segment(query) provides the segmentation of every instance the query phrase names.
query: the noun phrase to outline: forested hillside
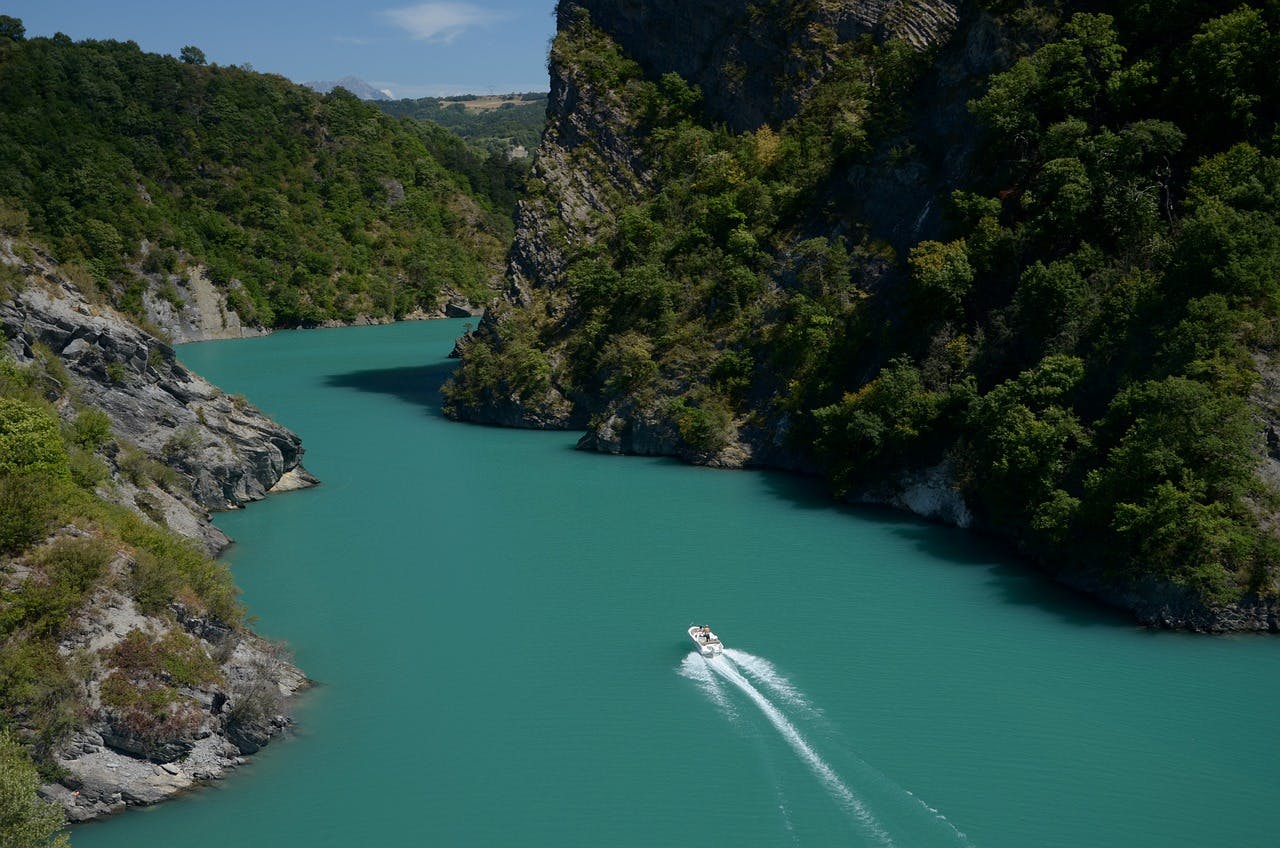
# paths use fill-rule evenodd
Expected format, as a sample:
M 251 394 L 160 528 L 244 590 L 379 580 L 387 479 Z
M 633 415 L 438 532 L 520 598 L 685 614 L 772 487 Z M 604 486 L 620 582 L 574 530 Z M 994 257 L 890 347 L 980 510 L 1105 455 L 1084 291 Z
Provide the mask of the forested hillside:
M 901 503 L 923 480 L 948 507 L 944 516 L 998 534 L 1061 577 L 1167 625 L 1276 628 L 1279 381 L 1274 355 L 1280 296 L 1280 4 L 1174 0 L 1102 10 L 1085 3 L 908 3 L 894 13 L 814 2 L 670 8 L 673 44 L 645 36 L 652 23 L 612 0 L 562 1 L 553 53 L 552 122 L 519 216 L 513 296 L 464 346 L 463 366 L 448 394 L 453 415 L 492 423 L 588 427 L 584 445 L 604 450 L 678 454 L 698 463 L 778 465 L 822 471 L 839 495 Z
M 90 41 L 74 43 L 64 36 L 25 39 L 20 22 L 8 17 L 0 32 L 0 201 L 7 217 L 26 216 L 31 232 L 117 305 L 140 317 L 143 291 L 150 288 L 173 299 L 172 279 L 202 265 L 244 322 L 272 328 L 367 317 L 387 318 L 439 307 L 445 289 L 482 304 L 498 275 L 511 234 L 512 177 L 490 174 L 460 140 L 433 127 L 391 119 L 342 90 L 324 97 L 277 77 L 233 67 L 210 66 L 196 48 L 185 49 L 181 60 L 142 52 L 134 42 Z M 440 164 L 447 159 L 473 169 L 471 179 Z
M 545 94 L 522 93 L 506 95 L 465 95 L 443 98 L 432 97 L 383 101 L 377 103 L 378 108 L 389 115 L 433 122 L 448 129 L 471 144 L 493 156 L 505 157 L 518 146 L 531 153 L 537 145 L 545 120 L 547 98 Z

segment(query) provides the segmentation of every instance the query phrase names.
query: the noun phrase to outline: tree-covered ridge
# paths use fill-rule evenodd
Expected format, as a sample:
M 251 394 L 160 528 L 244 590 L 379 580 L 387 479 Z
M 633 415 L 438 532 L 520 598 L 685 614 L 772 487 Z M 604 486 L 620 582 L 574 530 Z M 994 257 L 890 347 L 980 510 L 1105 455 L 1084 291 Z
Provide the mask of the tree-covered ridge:
M 956 196 L 957 239 L 919 244 L 911 253 L 912 280 L 922 304 L 938 284 L 953 295 L 941 312 L 916 314 L 935 342 L 964 334 L 974 340 L 967 363 L 966 434 L 960 446 L 971 501 L 1023 544 L 1056 565 L 1098 564 L 1112 581 L 1172 581 L 1211 605 L 1275 592 L 1280 558 L 1273 527 L 1278 497 L 1256 477 L 1264 446 L 1261 420 L 1275 415 L 1250 400 L 1260 381 L 1258 370 L 1271 371 L 1280 299 L 1280 80 L 1271 70 L 1280 59 L 1280 5 L 1177 4 L 1118 16 L 1078 13 L 1038 27 L 1052 39 L 994 78 L 970 108 L 989 133 L 974 194 Z M 838 433 L 852 415 L 876 411 L 844 398 L 844 414 L 829 414 L 830 449 L 847 450 Z M 928 353 L 917 346 L 916 361 L 928 365 Z M 934 258 L 943 252 L 951 258 L 941 270 Z
M 138 313 L 142 282 L 136 272 L 171 273 L 202 263 L 246 322 L 283 327 L 362 315 L 389 317 L 435 307 L 443 286 L 482 302 L 501 262 L 510 233 L 511 187 L 492 177 L 468 180 L 440 164 L 447 157 L 483 170 L 458 138 L 415 123 L 395 121 L 343 91 L 322 97 L 280 78 L 233 67 L 206 66 L 198 50 L 185 50 L 182 60 L 142 52 L 134 43 L 22 37 L 20 26 L 0 35 L 0 203 L 26 213 L 33 235 L 44 240 L 63 263 L 81 262 L 116 302 Z
M 699 116 L 698 93 L 672 74 L 653 80 L 582 15 L 558 36 L 552 57 L 571 84 L 601 88 L 629 106 L 630 137 L 657 187 L 586 243 L 563 243 L 567 268 L 532 291 L 533 307 L 506 311 L 471 340 L 450 401 L 459 415 L 512 398 L 530 408 L 562 395 L 602 439 L 644 431 L 647 442 L 704 462 L 746 442 L 760 461 L 782 440 L 798 463 L 824 467 L 838 491 L 884 490 L 908 472 L 944 463 L 977 520 L 1066 577 L 1103 591 L 1171 589 L 1202 609 L 1275 598 L 1280 557 L 1275 534 L 1276 490 L 1258 477 L 1277 400 L 1262 393 L 1260 369 L 1270 376 L 1280 302 L 1280 5 L 1169 1 L 1100 14 L 1062 4 L 1010 3 L 973 13 L 972 25 L 997 29 L 1011 60 L 982 84 L 967 113 L 978 138 L 960 186 L 938 186 L 949 224 L 900 253 L 872 237 L 874 212 L 848 190 L 855 170 L 912 168 L 914 103 L 946 48 L 919 54 L 894 41 L 809 39 L 824 50 L 795 60 L 815 70 L 798 115 L 736 135 Z

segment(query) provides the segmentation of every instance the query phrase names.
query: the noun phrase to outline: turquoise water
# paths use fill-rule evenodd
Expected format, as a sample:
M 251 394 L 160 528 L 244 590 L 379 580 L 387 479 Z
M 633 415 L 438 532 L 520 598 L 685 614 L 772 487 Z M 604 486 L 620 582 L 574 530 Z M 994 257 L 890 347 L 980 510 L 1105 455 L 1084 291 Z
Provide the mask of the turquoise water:
M 180 839 L 184 847 L 409 845 L 476 846 L 1272 846 L 1280 829 L 1280 748 L 1275 711 L 1280 695 L 1280 641 L 1265 637 L 1214 638 L 1146 631 L 1025 571 L 999 550 L 965 535 L 886 512 L 837 508 L 814 483 L 782 475 L 690 468 L 670 461 L 576 453 L 574 434 L 509 431 L 453 424 L 440 417 L 436 387 L 453 366 L 446 358 L 460 321 L 290 333 L 183 347 L 182 360 L 229 391 L 240 392 L 303 436 L 320 488 L 275 497 L 217 520 L 239 542 L 228 554 L 262 633 L 288 642 L 317 686 L 299 702 L 296 734 L 275 743 L 229 779 L 172 803 L 75 830 L 76 848 L 155 844 Z M 712 664 L 690 653 L 685 627 L 709 621 L 733 651 Z

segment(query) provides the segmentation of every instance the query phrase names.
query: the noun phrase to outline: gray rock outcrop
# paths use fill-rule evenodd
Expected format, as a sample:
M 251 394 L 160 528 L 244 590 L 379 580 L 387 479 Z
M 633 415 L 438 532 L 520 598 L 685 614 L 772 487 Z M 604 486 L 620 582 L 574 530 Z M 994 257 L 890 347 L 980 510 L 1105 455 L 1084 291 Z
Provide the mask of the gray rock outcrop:
M 226 295 L 209 280 L 204 268 L 197 266 L 184 275 L 165 275 L 161 287 L 152 286 L 144 291 L 142 301 L 147 320 L 164 331 L 175 344 L 199 341 L 259 336 L 268 332 L 263 328 L 244 324 L 240 316 L 228 303 Z M 239 286 L 239 281 L 233 281 L 233 286 Z
M 223 776 L 289 726 L 288 700 L 308 682 L 283 650 L 235 624 L 195 614 L 176 601 L 166 609 L 142 609 L 129 593 L 141 559 L 128 545 L 118 547 L 108 575 L 59 628 L 57 649 L 64 662 L 75 666 L 80 690 L 75 697 L 78 732 L 51 752 L 60 780 L 42 788 L 41 795 L 62 805 L 70 821 L 83 821 L 133 806 L 155 803 L 203 782 Z M 102 411 L 110 423 L 111 437 L 94 458 L 105 462 L 111 478 L 98 487 L 98 494 L 182 535 L 199 540 L 212 555 L 230 543 L 210 522 L 210 511 L 235 508 L 274 492 L 303 488 L 316 482 L 301 464 L 303 450 L 299 438 L 239 397 L 231 397 L 177 363 L 172 345 L 137 326 L 109 306 L 90 299 L 49 255 L 7 239 L 0 240 L 0 263 L 21 268 L 21 284 L 7 283 L 9 297 L 0 302 L 3 354 L 20 365 L 41 362 L 39 371 L 59 385 L 47 395 L 67 423 L 88 410 Z M 153 660 L 141 679 L 118 679 L 129 664 L 119 648 L 131 634 L 141 634 L 142 644 L 176 643 L 206 670 L 197 681 L 178 682 Z M 37 569 L 18 561 L 0 563 L 0 590 L 17 592 Z M 164 715 L 129 699 L 128 692 L 162 695 Z M 56 530 L 48 542 L 101 532 L 69 525 Z
M 173 620 L 141 614 L 131 598 L 111 589 L 101 590 L 69 627 L 58 645 L 61 653 L 97 658 L 85 683 L 88 694 L 88 709 L 95 717 L 59 750 L 55 763 L 63 777 L 41 788 L 41 796 L 59 804 L 73 823 L 119 812 L 127 807 L 152 805 L 210 780 L 220 779 L 290 725 L 288 702 L 308 681 L 280 648 L 252 635 L 226 626 L 212 627 L 174 611 L 181 627 L 208 656 L 222 657 L 216 681 L 182 689 L 181 698 L 191 720 L 189 726 L 160 741 L 140 737 L 118 712 L 102 706 L 103 684 L 112 672 L 105 659 L 131 633 L 137 630 L 157 639 L 175 628 Z
M 122 451 L 112 458 L 127 501 L 184 534 L 201 537 L 212 552 L 226 546 L 228 540 L 208 522 L 208 511 L 235 508 L 265 496 L 288 473 L 293 489 L 314 481 L 301 465 L 303 449 L 298 436 L 265 416 L 244 399 L 228 395 L 178 363 L 172 345 L 144 331 L 108 306 L 90 302 L 50 258 L 36 252 L 34 261 L 21 261 L 7 241 L 0 250 L 0 261 L 22 266 L 28 284 L 14 298 L 0 303 L 0 324 L 8 353 L 19 363 L 32 361 L 42 348 L 61 360 L 82 403 L 107 413 L 114 436 L 133 451 L 173 470 L 180 482 L 160 487 L 145 485 L 118 471 L 131 462 L 131 454 Z

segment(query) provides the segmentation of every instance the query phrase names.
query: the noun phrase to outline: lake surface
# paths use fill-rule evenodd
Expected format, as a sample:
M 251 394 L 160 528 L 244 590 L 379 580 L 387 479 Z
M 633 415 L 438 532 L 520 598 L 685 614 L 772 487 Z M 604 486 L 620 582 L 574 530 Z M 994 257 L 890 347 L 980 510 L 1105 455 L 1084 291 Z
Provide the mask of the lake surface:
M 310 331 L 182 347 L 181 360 L 229 391 L 241 393 L 302 436 L 321 488 L 272 498 L 217 520 L 239 542 L 228 554 L 260 632 L 288 642 L 317 686 L 298 703 L 296 734 L 275 742 L 229 779 L 173 802 L 74 830 L 75 848 L 170 844 L 201 846 L 903 846 L 1274 846 L 1280 832 L 1280 639 L 1151 633 L 1026 571 L 1005 553 L 965 534 L 885 512 L 839 508 L 813 482 L 777 474 L 697 469 L 666 460 L 612 457 L 573 451 L 576 434 L 509 431 L 449 423 L 439 413 L 438 386 L 453 366 L 446 358 L 461 321 Z M 712 663 L 690 653 L 685 627 L 709 621 L 732 650 Z

